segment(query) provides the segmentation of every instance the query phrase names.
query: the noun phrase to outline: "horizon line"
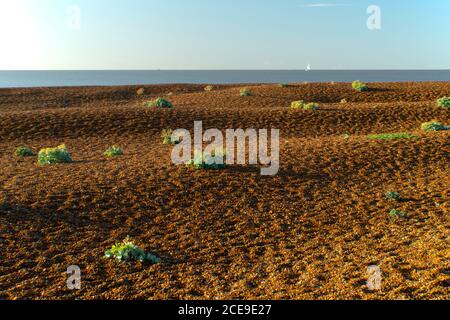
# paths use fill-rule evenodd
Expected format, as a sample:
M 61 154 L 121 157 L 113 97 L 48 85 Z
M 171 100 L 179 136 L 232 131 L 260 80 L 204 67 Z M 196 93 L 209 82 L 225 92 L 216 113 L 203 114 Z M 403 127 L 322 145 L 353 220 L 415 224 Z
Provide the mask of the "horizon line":
M 300 71 L 304 72 L 325 71 L 450 71 L 450 67 L 441 69 L 439 68 L 417 69 L 355 69 L 351 68 L 347 69 L 313 69 L 309 70 L 301 69 L 4 69 L 0 70 L 0 72 L 41 72 L 45 71 L 64 72 L 71 71 L 78 72 L 83 72 L 90 71 L 88 72 L 111 71 L 176 71 Z

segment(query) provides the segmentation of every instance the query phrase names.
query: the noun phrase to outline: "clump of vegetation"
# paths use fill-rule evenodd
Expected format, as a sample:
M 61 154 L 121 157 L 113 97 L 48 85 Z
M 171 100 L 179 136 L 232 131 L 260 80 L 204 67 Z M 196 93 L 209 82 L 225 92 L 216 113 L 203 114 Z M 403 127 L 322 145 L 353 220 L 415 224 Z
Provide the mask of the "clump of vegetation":
M 252 94 L 250 90 L 246 88 L 244 88 L 240 90 L 240 96 L 243 97 L 252 96 Z
M 436 131 L 441 131 L 450 130 L 450 126 L 446 126 L 436 121 L 432 121 L 421 124 L 421 128 L 422 130 L 427 132 Z
M 341 99 L 340 103 L 343 104 L 349 103 L 346 101 L 348 100 L 344 98 L 342 99 Z
M 123 155 L 123 151 L 120 147 L 116 146 L 112 146 L 105 151 L 103 155 L 109 158 Z
M 437 100 L 437 103 L 436 103 L 439 108 L 450 109 L 450 97 L 445 96 Z
M 153 254 L 147 253 L 142 249 L 137 246 L 131 241 L 128 236 L 123 242 L 114 244 L 111 249 L 105 252 L 105 257 L 109 259 L 114 258 L 120 262 L 128 262 L 133 261 L 148 262 L 153 264 L 157 264 L 163 262 L 160 258 Z
M 315 103 L 306 103 L 302 100 L 298 101 L 295 101 L 291 103 L 291 108 L 294 109 L 312 110 L 316 110 L 320 109 L 319 105 Z
M 314 103 L 308 103 L 302 108 L 305 110 L 319 110 L 320 108 L 318 104 Z
M 285 83 L 279 83 L 278 86 L 280 88 L 285 88 L 289 87 L 289 85 Z
M 67 163 L 71 163 L 72 159 L 65 145 L 63 144 L 55 148 L 46 148 L 39 151 L 38 156 L 38 163 L 42 165 L 51 164 Z
M 198 155 L 193 159 L 187 162 L 186 165 L 187 167 L 191 167 L 197 170 L 215 170 L 222 169 L 226 168 L 226 154 L 224 150 L 221 150 L 216 153 L 213 153 L 212 156 L 206 156 L 203 154 Z M 216 157 L 221 159 L 221 161 L 217 161 Z
M 401 198 L 401 196 L 399 192 L 390 191 L 385 194 L 386 199 L 391 200 L 399 201 Z
M 418 136 L 408 133 L 389 133 L 385 134 L 377 134 L 369 135 L 368 137 L 369 139 L 378 140 L 389 140 L 408 139 L 415 139 L 419 138 Z
M 33 151 L 29 148 L 28 147 L 20 146 L 15 151 L 15 155 L 19 157 L 29 157 L 34 155 Z
M 180 143 L 181 142 L 181 138 L 180 137 L 176 138 L 172 136 L 173 131 L 171 130 L 173 129 L 166 129 L 162 131 L 161 136 L 163 140 L 163 144 L 168 145 L 175 145 Z
M 392 209 L 389 214 L 391 218 L 405 218 L 407 217 L 407 213 L 394 209 Z
M 145 107 L 154 108 L 172 108 L 173 106 L 174 105 L 170 102 L 160 97 L 155 100 L 146 102 L 144 104 Z
M 208 92 L 215 90 L 213 89 L 215 88 L 211 85 L 209 85 L 205 87 L 204 90 Z
M 145 89 L 143 88 L 139 88 L 136 93 L 137 93 L 138 96 L 141 96 L 145 94 Z
M 343 136 L 344 139 L 350 139 L 351 135 L 347 133 L 346 132 Z
M 352 88 L 357 91 L 360 92 L 368 91 L 368 85 L 358 80 L 357 80 L 352 83 Z

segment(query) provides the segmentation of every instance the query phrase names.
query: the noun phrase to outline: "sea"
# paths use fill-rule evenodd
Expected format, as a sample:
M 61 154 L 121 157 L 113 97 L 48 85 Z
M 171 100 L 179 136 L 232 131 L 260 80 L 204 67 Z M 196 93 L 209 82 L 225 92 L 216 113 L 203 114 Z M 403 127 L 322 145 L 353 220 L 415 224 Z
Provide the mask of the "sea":
M 415 82 L 438 81 L 450 81 L 450 70 L 312 70 L 308 71 L 302 70 L 170 70 L 112 70 L 110 71 L 0 71 L 0 88 L 49 87 L 82 86 L 103 86 L 161 84 L 234 84 L 257 83 L 288 83 L 311 82 L 351 82 L 355 80 L 360 80 L 364 82 Z

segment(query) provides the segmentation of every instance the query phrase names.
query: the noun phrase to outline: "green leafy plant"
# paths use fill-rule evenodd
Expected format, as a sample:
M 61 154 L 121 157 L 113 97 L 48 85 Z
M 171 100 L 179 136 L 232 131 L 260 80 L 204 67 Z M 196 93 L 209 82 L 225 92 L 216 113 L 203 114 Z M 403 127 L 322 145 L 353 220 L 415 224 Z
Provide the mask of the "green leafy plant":
M 303 109 L 306 110 L 319 110 L 320 108 L 318 104 L 314 103 L 308 103 L 304 105 Z
M 252 94 L 250 90 L 246 88 L 244 88 L 240 90 L 240 96 L 243 97 L 252 96 Z
M 419 138 L 418 136 L 408 133 L 387 133 L 385 134 L 377 134 L 369 135 L 368 138 L 374 140 L 389 140 L 408 139 L 415 139 Z
M 29 148 L 28 147 L 20 146 L 15 151 L 15 155 L 19 157 L 29 157 L 34 155 L 33 151 Z
M 436 131 L 442 131 L 449 130 L 450 128 L 450 126 L 446 126 L 436 121 L 431 121 L 422 124 L 421 127 L 422 130 L 427 132 Z
M 214 89 L 215 88 L 211 85 L 209 85 L 205 87 L 204 90 L 210 92 L 208 91 L 213 91 Z
M 72 162 L 72 159 L 65 145 L 63 144 L 55 148 L 46 148 L 39 151 L 38 156 L 38 163 L 42 165 L 53 164 L 64 163 L 68 163 Z
M 305 103 L 305 102 L 301 100 L 299 101 L 295 101 L 291 103 L 291 108 L 294 109 L 313 110 L 317 110 L 320 108 L 318 104 L 314 103 Z
M 436 103 L 438 107 L 446 109 L 450 109 L 450 97 L 449 97 L 446 96 L 439 99 L 438 99 Z
M 175 145 L 180 143 L 181 142 L 181 138 L 180 137 L 176 138 L 172 136 L 173 131 L 171 130 L 173 129 L 166 129 L 161 132 L 161 137 L 163 140 L 163 144 L 168 145 Z
M 290 86 L 289 85 L 285 83 L 280 83 L 279 82 L 278 87 L 282 88 L 286 88 Z
M 154 108 L 172 108 L 173 106 L 174 105 L 170 102 L 160 97 L 155 100 L 146 102 L 144 104 L 145 107 Z
M 106 157 L 110 157 L 109 158 L 123 155 L 123 151 L 120 147 L 116 146 L 112 146 L 105 151 L 103 155 Z
M 357 91 L 360 92 L 368 91 L 368 86 L 364 83 L 358 80 L 357 80 L 352 83 L 352 88 Z
M 212 155 L 212 156 L 209 155 L 207 156 L 203 154 L 197 155 L 191 160 L 186 163 L 186 167 L 191 167 L 197 170 L 205 170 L 203 169 L 210 170 L 215 170 L 222 169 L 226 168 L 226 155 L 224 150 L 221 150 L 216 153 L 215 151 Z M 221 161 L 217 161 L 216 157 L 221 159 Z
M 405 218 L 407 217 L 407 213 L 394 209 L 393 209 L 389 212 L 389 216 L 392 218 Z
M 148 262 L 153 264 L 157 264 L 163 262 L 160 258 L 155 255 L 150 253 L 146 253 L 145 251 L 134 244 L 128 236 L 123 242 L 117 243 L 114 245 L 110 249 L 105 252 L 105 257 L 109 259 L 114 258 L 120 262 L 128 262 L 133 261 Z
M 401 197 L 400 193 L 391 191 L 390 191 L 385 194 L 386 199 L 390 200 L 394 200 L 397 201 L 401 199 Z

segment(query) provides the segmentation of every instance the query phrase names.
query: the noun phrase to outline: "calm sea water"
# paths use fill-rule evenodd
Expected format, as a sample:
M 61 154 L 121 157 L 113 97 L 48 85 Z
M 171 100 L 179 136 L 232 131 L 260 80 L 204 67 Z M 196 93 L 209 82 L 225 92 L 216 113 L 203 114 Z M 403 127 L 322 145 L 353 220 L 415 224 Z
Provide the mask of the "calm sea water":
M 246 71 L 242 70 L 228 71 L 196 71 L 192 70 L 186 71 L 158 71 L 153 71 L 0 71 L 0 88 L 23 87 L 84 86 L 136 85 L 145 84 L 195 83 L 208 84 L 257 83 L 273 83 L 314 82 L 349 82 L 357 80 L 372 82 L 450 81 L 450 70 L 404 70 L 400 71 L 388 70 L 382 71 L 356 70 L 335 70 L 331 71 L 319 70 L 308 71 L 262 70 Z

